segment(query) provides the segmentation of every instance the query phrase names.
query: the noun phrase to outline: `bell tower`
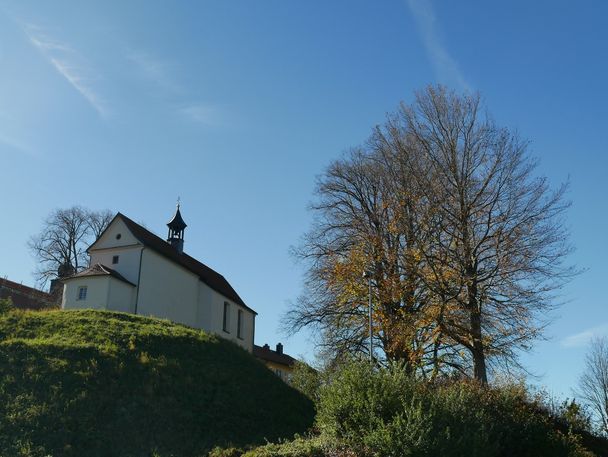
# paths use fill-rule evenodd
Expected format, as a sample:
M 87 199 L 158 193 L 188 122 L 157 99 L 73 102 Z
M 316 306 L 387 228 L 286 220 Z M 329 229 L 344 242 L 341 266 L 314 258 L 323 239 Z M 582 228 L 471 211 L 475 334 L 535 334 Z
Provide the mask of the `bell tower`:
M 173 217 L 167 224 L 168 228 L 169 228 L 167 241 L 179 254 L 183 253 L 184 237 L 184 232 L 187 225 L 184 221 L 181 215 L 180 210 L 180 202 L 178 198 L 176 211 Z

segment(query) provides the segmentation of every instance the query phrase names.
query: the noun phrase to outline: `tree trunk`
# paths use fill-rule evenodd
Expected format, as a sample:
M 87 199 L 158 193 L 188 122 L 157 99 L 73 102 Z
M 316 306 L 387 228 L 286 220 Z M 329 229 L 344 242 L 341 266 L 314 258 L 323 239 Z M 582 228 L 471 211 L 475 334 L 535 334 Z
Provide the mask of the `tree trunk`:
M 487 384 L 487 373 L 485 357 L 485 351 L 482 338 L 481 317 L 481 313 L 476 298 L 473 298 L 469 305 L 471 306 L 470 313 L 470 324 L 471 336 L 473 341 L 472 348 L 472 353 L 474 369 L 474 378 L 483 384 Z

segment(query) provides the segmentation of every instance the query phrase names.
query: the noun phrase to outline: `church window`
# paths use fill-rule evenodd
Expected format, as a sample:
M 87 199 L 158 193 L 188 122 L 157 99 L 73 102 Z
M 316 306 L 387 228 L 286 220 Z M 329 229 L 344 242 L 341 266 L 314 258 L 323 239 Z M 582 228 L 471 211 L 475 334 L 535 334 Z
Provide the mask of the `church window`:
M 118 264 L 119 260 L 119 256 L 118 255 L 114 255 L 116 256 L 113 256 L 112 260 L 112 264 Z
M 223 331 L 229 333 L 229 324 L 230 326 L 229 318 L 230 306 L 228 302 L 224 302 L 223 319 Z
M 117 240 L 121 239 L 121 235 L 119 232 L 116 236 L 116 238 Z
M 78 292 L 78 300 L 86 300 L 87 294 L 87 287 L 85 286 L 81 286 L 83 287 L 79 287 Z
M 237 319 L 237 337 L 241 339 L 243 339 L 242 332 L 243 310 L 238 310 Z

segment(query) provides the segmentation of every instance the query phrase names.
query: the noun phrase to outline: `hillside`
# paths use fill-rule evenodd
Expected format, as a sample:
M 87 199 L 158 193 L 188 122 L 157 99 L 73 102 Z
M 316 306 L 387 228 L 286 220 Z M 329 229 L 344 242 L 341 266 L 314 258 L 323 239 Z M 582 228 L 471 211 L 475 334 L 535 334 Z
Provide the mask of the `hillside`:
M 232 343 L 190 328 L 160 320 L 131 315 L 87 310 L 88 311 L 14 312 L 0 315 L 0 448 L 4 457 L 21 455 L 28 456 L 202 456 L 213 446 L 240 446 L 288 437 L 305 430 L 312 424 L 314 413 L 312 404 L 300 394 L 286 385 L 249 354 Z

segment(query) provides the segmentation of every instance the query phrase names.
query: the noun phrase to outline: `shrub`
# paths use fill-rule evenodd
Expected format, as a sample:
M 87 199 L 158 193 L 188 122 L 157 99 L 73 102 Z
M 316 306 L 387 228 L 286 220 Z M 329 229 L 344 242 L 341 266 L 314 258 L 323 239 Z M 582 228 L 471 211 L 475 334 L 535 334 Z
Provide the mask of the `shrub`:
M 367 364 L 353 363 L 345 368 L 332 383 L 321 389 L 317 424 L 322 434 L 337 443 L 344 443 L 359 455 L 380 456 L 450 457 L 463 456 L 497 457 L 508 456 L 534 457 L 549 456 L 585 456 L 578 443 L 577 435 L 558 431 L 549 416 L 540 412 L 526 397 L 525 391 L 518 387 L 497 389 L 485 388 L 474 383 L 453 382 L 432 386 L 414 380 L 399 366 L 376 370 Z
M 294 365 L 290 385 L 302 393 L 314 402 L 318 402 L 319 396 L 319 391 L 321 384 L 321 374 L 313 368 L 305 363 L 298 361 L 296 361 Z
M 0 314 L 4 314 L 14 310 L 15 309 L 10 298 L 6 298 L 8 299 L 0 299 Z
M 259 447 L 245 453 L 242 457 L 322 457 L 327 455 L 329 449 L 327 444 L 320 437 L 308 438 L 297 437 L 296 439 L 290 442 L 275 444 L 270 443 L 264 446 Z
M 238 457 L 242 456 L 245 451 L 243 449 L 231 447 L 227 448 L 216 447 L 210 451 L 207 457 Z

